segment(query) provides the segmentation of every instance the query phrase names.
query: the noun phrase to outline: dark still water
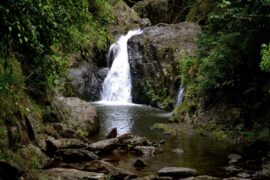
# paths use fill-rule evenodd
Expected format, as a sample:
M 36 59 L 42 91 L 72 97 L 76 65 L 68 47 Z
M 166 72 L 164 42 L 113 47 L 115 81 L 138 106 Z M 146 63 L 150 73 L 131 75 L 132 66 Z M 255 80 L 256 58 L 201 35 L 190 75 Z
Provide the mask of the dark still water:
M 129 105 L 110 105 L 94 104 L 97 109 L 100 119 L 101 128 L 99 134 L 95 140 L 102 139 L 110 132 L 112 128 L 116 127 L 119 135 L 128 132 L 148 138 L 151 142 L 158 142 L 163 139 L 165 140 L 164 148 L 164 152 L 153 157 L 138 157 L 147 163 L 147 167 L 138 170 L 131 165 L 139 158 L 129 153 L 118 154 L 112 155 L 119 160 L 117 166 L 142 175 L 156 174 L 159 169 L 168 166 L 177 166 L 194 168 L 199 171 L 200 176 L 204 174 L 221 177 L 227 176 L 224 167 L 228 164 L 227 156 L 232 153 L 236 153 L 236 147 L 225 143 L 215 141 L 206 137 L 181 135 L 177 136 L 167 136 L 156 130 L 151 130 L 151 126 L 156 123 L 167 122 L 170 114 L 161 110 L 147 106 Z M 179 150 L 183 150 L 183 152 L 179 152 Z M 108 158 L 112 158 L 111 154 Z

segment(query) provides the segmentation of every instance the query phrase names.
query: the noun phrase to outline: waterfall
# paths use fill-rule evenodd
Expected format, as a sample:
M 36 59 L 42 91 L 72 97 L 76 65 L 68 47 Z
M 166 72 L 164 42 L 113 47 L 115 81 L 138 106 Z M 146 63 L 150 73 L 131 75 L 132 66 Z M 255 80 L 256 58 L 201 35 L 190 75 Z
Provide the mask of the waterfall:
M 181 88 L 179 88 L 176 101 L 176 105 L 180 105 L 183 99 L 184 93 L 184 86 L 183 88 L 182 83 L 180 87 Z
M 102 101 L 116 102 L 123 103 L 130 103 L 132 102 L 131 91 L 132 86 L 131 81 L 130 67 L 129 65 L 127 45 L 128 39 L 135 35 L 141 34 L 143 32 L 139 29 L 137 30 L 133 30 L 128 32 L 126 36 L 121 36 L 117 42 L 111 45 L 108 55 L 108 64 L 112 66 L 111 67 L 102 85 L 101 100 Z M 113 61 L 110 60 L 110 58 L 113 57 Z

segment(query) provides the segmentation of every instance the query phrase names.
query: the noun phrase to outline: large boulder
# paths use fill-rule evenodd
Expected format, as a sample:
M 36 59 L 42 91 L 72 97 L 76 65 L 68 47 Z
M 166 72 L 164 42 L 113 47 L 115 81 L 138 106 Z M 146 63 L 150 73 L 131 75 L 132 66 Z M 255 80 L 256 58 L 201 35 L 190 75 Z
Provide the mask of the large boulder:
M 129 60 L 131 68 L 132 81 L 133 87 L 132 92 L 133 102 L 143 104 L 148 104 L 161 107 L 168 109 L 172 108 L 177 92 L 180 85 L 178 67 L 180 59 L 185 55 L 193 56 L 197 49 L 197 37 L 201 30 L 200 26 L 193 23 L 185 22 L 175 24 L 159 24 L 155 26 L 151 26 L 144 29 L 142 35 L 132 37 L 128 42 Z
M 99 118 L 98 118 L 96 109 L 91 104 L 80 99 L 75 97 L 70 97 L 66 98 L 61 96 L 56 96 L 53 100 L 52 105 L 57 117 L 71 129 L 85 137 L 89 137 L 89 136 L 98 132 L 99 128 Z

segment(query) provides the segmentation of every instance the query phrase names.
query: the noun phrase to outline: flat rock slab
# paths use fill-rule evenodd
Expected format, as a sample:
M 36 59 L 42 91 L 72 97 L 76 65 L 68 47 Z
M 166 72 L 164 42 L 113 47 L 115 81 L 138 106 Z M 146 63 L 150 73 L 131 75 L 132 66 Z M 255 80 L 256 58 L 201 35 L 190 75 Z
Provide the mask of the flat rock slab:
M 48 176 L 48 180 L 75 180 L 73 179 L 80 180 L 104 180 L 106 179 L 106 175 L 102 173 L 89 172 L 77 170 L 75 169 L 57 168 L 54 168 L 52 169 L 46 170 L 45 169 L 44 174 Z
M 84 163 L 79 163 L 69 164 L 65 166 L 73 169 L 77 169 L 85 171 L 95 172 L 107 174 L 110 174 L 113 179 L 133 179 L 137 177 L 137 175 L 136 175 L 131 172 L 127 170 L 116 167 L 110 163 L 99 160 L 95 160 L 90 162 Z
M 94 160 L 98 159 L 99 157 L 92 152 L 89 151 L 84 149 L 61 149 L 56 152 L 56 156 L 60 158 L 65 162 L 82 162 Z
M 112 139 L 107 139 L 93 143 L 89 145 L 89 147 L 91 150 L 100 151 L 110 151 L 114 149 L 115 149 L 120 146 L 119 143 L 119 142 L 118 138 L 110 138 Z
M 222 179 L 218 178 L 206 175 L 202 175 L 202 176 L 193 177 L 185 178 L 181 178 L 181 180 L 220 180 Z
M 182 167 L 167 167 L 163 168 L 158 171 L 158 175 L 161 176 L 167 176 L 177 178 L 183 178 L 193 176 L 197 176 L 198 174 L 198 172 L 194 169 Z
M 228 177 L 230 178 L 225 178 L 222 180 L 252 180 L 248 178 L 243 178 L 235 177 Z
M 228 157 L 229 161 L 230 159 L 229 164 L 231 164 L 235 163 L 239 162 L 239 161 L 242 157 L 240 155 L 236 154 L 230 154 Z
M 53 146 L 54 144 L 57 149 L 72 148 L 80 148 L 87 147 L 87 143 L 86 145 L 85 143 L 78 139 L 62 138 L 60 139 L 58 139 L 53 141 L 52 140 Z

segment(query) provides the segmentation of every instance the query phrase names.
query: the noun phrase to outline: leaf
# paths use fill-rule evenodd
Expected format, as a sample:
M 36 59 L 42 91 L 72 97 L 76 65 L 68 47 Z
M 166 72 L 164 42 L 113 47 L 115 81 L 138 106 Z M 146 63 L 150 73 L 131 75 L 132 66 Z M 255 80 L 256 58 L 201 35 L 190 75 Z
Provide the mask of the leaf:
M 8 28 L 10 32 L 12 31 L 12 27 L 10 25 L 9 28 Z

